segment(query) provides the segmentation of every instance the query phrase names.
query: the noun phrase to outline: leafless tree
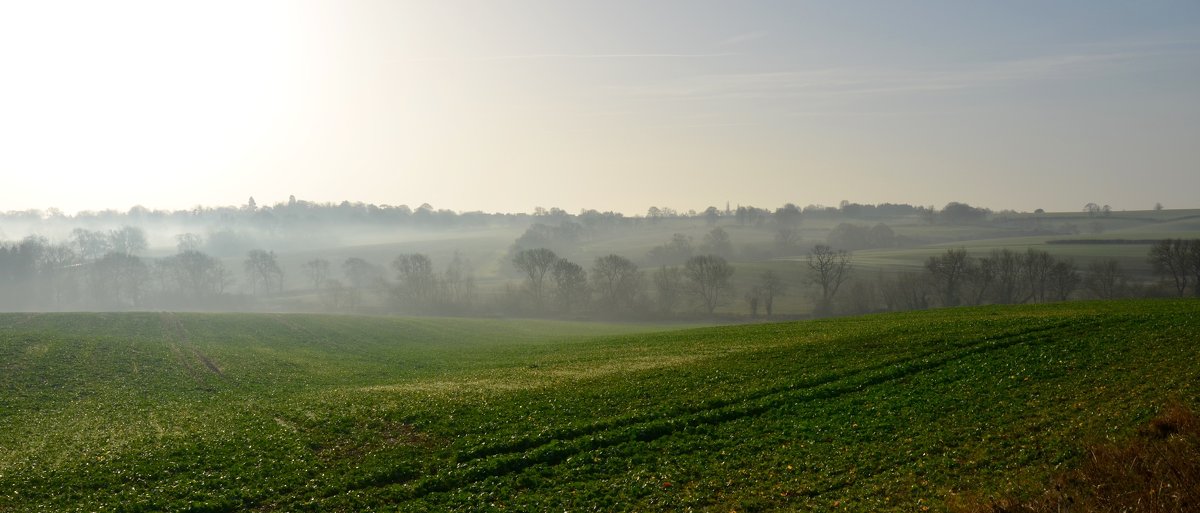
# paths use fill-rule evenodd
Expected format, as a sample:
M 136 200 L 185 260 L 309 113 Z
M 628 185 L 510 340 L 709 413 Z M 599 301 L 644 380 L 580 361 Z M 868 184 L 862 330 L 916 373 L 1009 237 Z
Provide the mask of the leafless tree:
M 263 292 L 270 292 L 273 288 L 282 293 L 282 285 L 283 273 L 278 264 L 276 256 L 273 251 L 267 251 L 260 249 L 255 249 L 247 252 L 247 257 L 243 264 L 245 272 L 253 290 L 257 294 L 260 290 L 259 283 Z
M 827 245 L 815 245 L 807 256 L 808 278 L 810 282 L 820 286 L 821 294 L 817 308 L 817 314 L 827 314 L 831 312 L 833 299 L 843 283 L 849 278 L 853 268 L 851 254 L 843 250 L 835 250 Z
M 132 226 L 124 226 L 119 229 L 110 231 L 108 235 L 109 239 L 109 247 L 113 251 L 130 255 L 134 255 L 147 249 L 147 243 L 144 231 L 140 228 Z
M 654 272 L 652 278 L 656 295 L 655 299 L 659 310 L 664 313 L 673 312 L 679 305 L 685 291 L 682 270 L 678 267 L 671 267 L 663 266 Z
M 989 256 L 983 259 L 993 275 L 992 296 L 995 302 L 1001 304 L 1011 304 L 1024 297 L 1020 255 L 1008 249 L 993 250 Z
M 746 291 L 743 297 L 749 307 L 752 317 L 757 317 L 759 306 L 763 296 L 762 290 L 760 286 L 756 285 Z
M 1190 272 L 1189 265 L 1189 244 L 1184 239 L 1165 239 L 1153 245 L 1150 250 L 1148 260 L 1156 274 L 1173 283 L 1177 293 L 1181 298 L 1184 294 L 1188 285 Z
M 317 290 L 321 289 L 325 281 L 329 278 L 330 268 L 330 261 L 318 258 L 306 262 L 302 264 L 302 268 L 305 274 L 313 284 L 313 288 Z
M 89 269 L 90 285 L 93 297 L 97 306 L 123 308 L 138 306 L 142 303 L 144 287 L 149 278 L 148 268 L 138 257 L 114 250 L 92 264 Z
M 597 258 L 591 271 L 591 280 L 603 307 L 613 312 L 623 309 L 632 309 L 637 296 L 643 288 L 642 275 L 637 266 L 627 259 L 618 255 L 611 254 L 606 256 Z
M 1200 239 L 1192 239 L 1187 243 L 1188 247 L 1186 259 L 1192 276 L 1193 292 L 1196 297 L 1200 297 Z
M 690 258 L 684 268 L 684 276 L 689 280 L 692 293 L 698 298 L 709 314 L 713 312 L 717 306 L 724 304 L 733 291 L 730 279 L 734 273 L 734 269 L 724 258 L 714 255 L 701 255 Z
M 922 273 L 906 272 L 896 273 L 893 279 L 888 279 L 881 273 L 879 279 L 881 296 L 887 309 L 891 311 L 901 311 L 927 309 L 930 304 L 929 298 L 931 294 L 930 280 L 928 275 Z
M 1100 299 L 1115 299 L 1123 296 L 1127 285 L 1127 278 L 1118 261 L 1110 258 L 1091 262 L 1088 266 L 1086 275 L 1083 282 L 1084 287 L 1092 297 Z
M 512 263 L 517 269 L 526 274 L 528 290 L 533 299 L 535 307 L 539 312 L 543 310 L 544 296 L 544 278 L 558 260 L 558 256 L 551 250 L 543 248 L 521 250 L 513 258 Z
M 391 264 L 396 274 L 397 283 L 394 290 L 394 298 L 396 302 L 415 310 L 427 310 L 433 308 L 439 301 L 438 295 L 439 281 L 434 271 L 432 260 L 426 255 L 418 253 L 398 255 Z
M 362 305 L 363 293 L 369 291 L 378 293 L 387 289 L 387 282 L 384 269 L 361 258 L 352 257 L 345 260 L 342 265 L 343 274 L 348 282 L 345 288 L 342 304 L 350 310 L 356 310 Z
M 787 286 L 774 271 L 766 270 L 760 276 L 759 288 L 761 289 L 763 305 L 768 318 L 773 314 L 773 305 L 776 297 L 783 296 L 786 292 Z
M 555 284 L 555 299 L 563 312 L 568 314 L 574 311 L 585 307 L 590 299 L 591 292 L 588 283 L 587 273 L 581 266 L 566 259 L 559 259 L 552 268 L 552 274 Z
M 1076 266 L 1071 259 L 1056 261 L 1051 268 L 1049 275 L 1049 288 L 1053 299 L 1059 301 L 1066 301 L 1078 287 L 1082 281 L 1081 277 Z
M 456 250 L 444 273 L 444 283 L 446 298 L 450 307 L 459 311 L 467 311 L 471 309 L 476 299 L 476 285 L 473 270 L 470 261 Z
M 1032 248 L 1028 248 L 1021 259 L 1021 276 L 1025 283 L 1026 297 L 1020 302 L 1046 302 L 1050 296 L 1051 288 L 1051 281 L 1055 260 L 1048 252 Z

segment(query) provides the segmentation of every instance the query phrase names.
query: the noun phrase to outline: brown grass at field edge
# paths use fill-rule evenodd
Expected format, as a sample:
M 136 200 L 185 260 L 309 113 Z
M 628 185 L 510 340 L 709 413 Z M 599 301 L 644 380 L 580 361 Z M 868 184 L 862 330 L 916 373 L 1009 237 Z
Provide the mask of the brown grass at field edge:
M 1172 403 L 1128 440 L 1118 443 L 1093 444 L 1087 448 L 1079 466 L 1055 477 L 1044 490 L 1031 490 L 1023 498 L 1009 497 L 999 499 L 978 497 L 966 498 L 951 506 L 951 511 L 958 513 L 1064 513 L 1081 512 L 1174 513 L 1200 512 L 1200 419 L 1194 411 L 1179 403 Z

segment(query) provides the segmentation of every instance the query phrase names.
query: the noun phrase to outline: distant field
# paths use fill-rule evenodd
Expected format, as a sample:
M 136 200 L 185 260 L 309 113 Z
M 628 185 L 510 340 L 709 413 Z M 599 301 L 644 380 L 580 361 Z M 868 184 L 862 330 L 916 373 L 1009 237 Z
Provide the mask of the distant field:
M 497 320 L 409 319 L 338 316 L 139 313 L 121 314 L 4 314 L 0 322 L 0 511 L 404 511 L 817 510 L 880 511 L 940 510 L 958 494 L 1001 492 L 1025 487 L 1076 461 L 1083 441 L 1123 437 L 1172 398 L 1200 406 L 1200 303 L 1193 301 L 1129 301 L 954 309 L 805 322 L 663 331 L 664 327 Z

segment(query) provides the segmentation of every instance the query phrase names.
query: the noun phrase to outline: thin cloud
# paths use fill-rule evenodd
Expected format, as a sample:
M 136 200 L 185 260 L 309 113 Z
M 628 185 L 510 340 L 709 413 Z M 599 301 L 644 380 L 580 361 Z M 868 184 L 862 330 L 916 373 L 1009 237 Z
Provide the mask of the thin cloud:
M 1080 77 L 1111 71 L 1148 56 L 1147 52 L 1116 52 L 1108 53 L 1056 55 L 978 65 L 965 65 L 941 70 L 915 70 L 872 68 L 843 68 L 755 73 L 702 75 L 651 85 L 615 88 L 631 96 L 661 99 L 694 100 L 776 98 L 836 98 L 841 97 L 915 94 L 977 89 L 1040 81 Z
M 680 53 L 654 53 L 610 54 L 529 54 L 507 55 L 481 58 L 483 60 L 509 60 L 542 59 L 644 59 L 707 58 L 734 56 L 738 54 L 727 52 L 719 53 L 700 53 L 696 54 Z
M 751 41 L 762 39 L 766 37 L 769 33 L 762 31 L 754 31 L 750 32 L 744 33 L 731 36 L 719 42 L 717 46 L 732 46 Z
M 610 60 L 633 59 L 695 59 L 716 58 L 736 56 L 740 54 L 729 52 L 721 52 L 717 53 L 603 53 L 581 54 L 557 53 L 527 54 L 518 54 L 470 57 L 441 57 L 394 59 L 387 61 L 392 63 L 407 62 L 479 62 L 502 61 L 539 60 Z

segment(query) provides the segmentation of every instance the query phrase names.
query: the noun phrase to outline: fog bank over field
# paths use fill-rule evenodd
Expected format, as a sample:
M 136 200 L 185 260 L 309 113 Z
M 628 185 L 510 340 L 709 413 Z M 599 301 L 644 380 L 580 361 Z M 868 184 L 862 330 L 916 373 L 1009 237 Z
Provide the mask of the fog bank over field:
M 638 216 L 588 210 L 575 213 L 538 207 L 533 214 L 503 214 L 353 203 L 321 204 L 292 198 L 287 202 L 261 206 L 252 199 L 237 207 L 204 207 L 172 212 L 139 208 L 65 215 L 58 212 L 23 211 L 0 214 L 0 310 L 31 311 L 116 310 L 309 311 L 373 314 L 542 317 L 576 319 L 747 321 L 756 319 L 795 318 L 966 305 L 1045 302 L 1075 299 L 1190 295 L 1200 288 L 1196 255 L 1200 247 L 1200 211 L 1157 209 L 1124 213 L 1091 202 L 1075 213 L 996 211 L 953 201 L 939 208 L 898 203 L 757 207 L 746 205 L 711 206 L 685 212 L 654 205 Z

